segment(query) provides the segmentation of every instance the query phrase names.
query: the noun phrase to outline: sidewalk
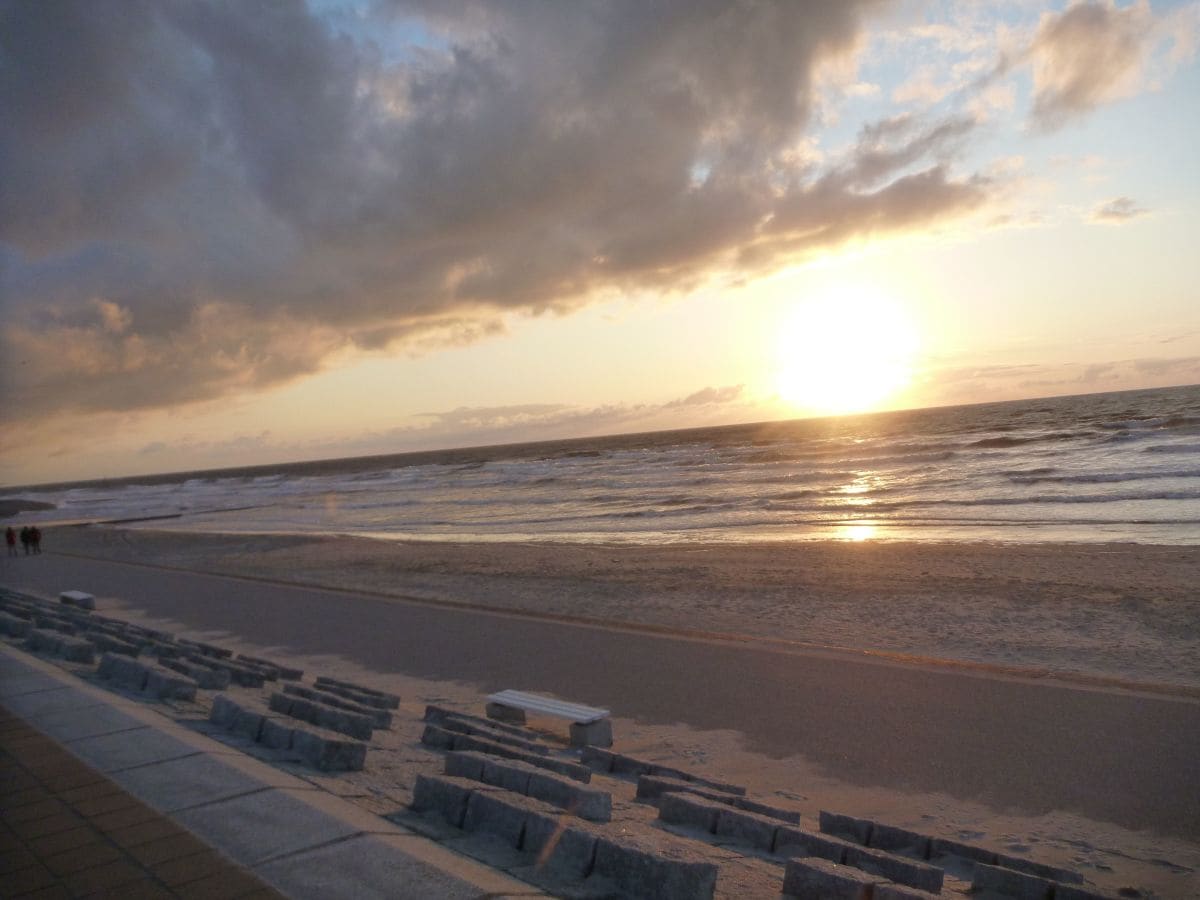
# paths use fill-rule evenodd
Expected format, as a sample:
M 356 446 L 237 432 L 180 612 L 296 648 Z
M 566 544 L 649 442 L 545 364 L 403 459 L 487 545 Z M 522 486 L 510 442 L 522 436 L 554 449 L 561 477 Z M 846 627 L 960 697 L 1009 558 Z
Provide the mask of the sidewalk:
M 452 851 L 293 776 L 169 720 L 149 706 L 92 685 L 50 663 L 0 641 L 0 892 L 5 897 L 186 897 L 190 898 L 289 897 L 297 900 L 443 898 L 447 900 L 545 896 L 540 890 Z
M 0 705 L 0 864 L 0 874 L 5 896 L 39 898 L 101 896 L 128 898 L 241 898 L 257 900 L 282 897 L 253 875 L 137 799 Z

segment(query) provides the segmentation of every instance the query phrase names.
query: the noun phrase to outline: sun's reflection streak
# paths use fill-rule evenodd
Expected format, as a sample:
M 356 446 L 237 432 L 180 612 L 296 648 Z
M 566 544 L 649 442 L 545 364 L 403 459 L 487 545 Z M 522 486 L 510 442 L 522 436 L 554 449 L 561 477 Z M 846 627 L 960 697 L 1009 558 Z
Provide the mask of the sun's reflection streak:
M 867 523 L 857 523 L 855 524 L 840 526 L 837 532 L 837 539 L 855 542 L 863 542 L 871 539 L 877 536 L 878 528 L 876 525 Z

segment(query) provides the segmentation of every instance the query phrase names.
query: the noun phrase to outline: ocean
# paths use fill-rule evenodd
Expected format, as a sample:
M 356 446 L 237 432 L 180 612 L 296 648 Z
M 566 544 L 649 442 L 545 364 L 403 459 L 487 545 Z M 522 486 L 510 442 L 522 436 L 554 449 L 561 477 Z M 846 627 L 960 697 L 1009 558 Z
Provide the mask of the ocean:
M 341 534 L 403 540 L 616 542 L 649 544 L 813 539 L 1200 544 L 1200 385 L 931 409 L 278 465 L 27 489 L 8 495 L 53 504 L 54 509 L 22 513 L 12 522 L 124 521 L 127 526 L 196 531 Z

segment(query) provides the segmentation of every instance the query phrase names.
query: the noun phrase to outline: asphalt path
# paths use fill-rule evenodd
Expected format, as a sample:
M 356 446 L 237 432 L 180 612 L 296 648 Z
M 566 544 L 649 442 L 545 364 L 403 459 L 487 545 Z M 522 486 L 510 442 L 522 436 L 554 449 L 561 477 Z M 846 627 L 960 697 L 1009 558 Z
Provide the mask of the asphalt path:
M 0 584 L 50 596 L 72 587 L 119 599 L 150 617 L 170 618 L 196 630 L 228 631 L 254 643 L 300 654 L 336 654 L 375 671 L 476 684 L 483 693 L 505 688 L 549 691 L 580 702 L 609 707 L 617 715 L 650 724 L 684 723 L 698 729 L 733 729 L 744 735 L 747 748 L 776 758 L 801 754 L 830 776 L 857 785 L 948 795 L 1034 816 L 1056 810 L 1188 840 L 1200 840 L 1200 702 L 968 673 L 948 669 L 879 662 L 847 655 L 801 652 L 745 643 L 700 640 L 391 600 L 368 596 L 43 553 L 0 566 Z

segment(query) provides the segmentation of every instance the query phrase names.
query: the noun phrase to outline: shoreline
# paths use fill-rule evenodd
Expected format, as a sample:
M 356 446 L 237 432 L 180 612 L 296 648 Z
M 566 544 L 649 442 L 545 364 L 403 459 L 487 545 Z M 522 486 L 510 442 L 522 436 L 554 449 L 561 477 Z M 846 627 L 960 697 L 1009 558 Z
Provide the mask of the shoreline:
M 1003 676 L 1188 697 L 1200 696 L 1200 601 L 1192 587 L 1200 581 L 1200 553 L 1168 545 L 1104 544 L 989 544 L 794 542 L 769 545 L 688 545 L 668 547 L 510 543 L 383 542 L 367 538 L 168 531 L 103 527 L 54 529 L 46 543 L 51 552 L 359 593 L 395 601 L 423 603 L 705 640 L 755 643 L 781 651 L 839 653 L 907 665 L 929 665 Z

